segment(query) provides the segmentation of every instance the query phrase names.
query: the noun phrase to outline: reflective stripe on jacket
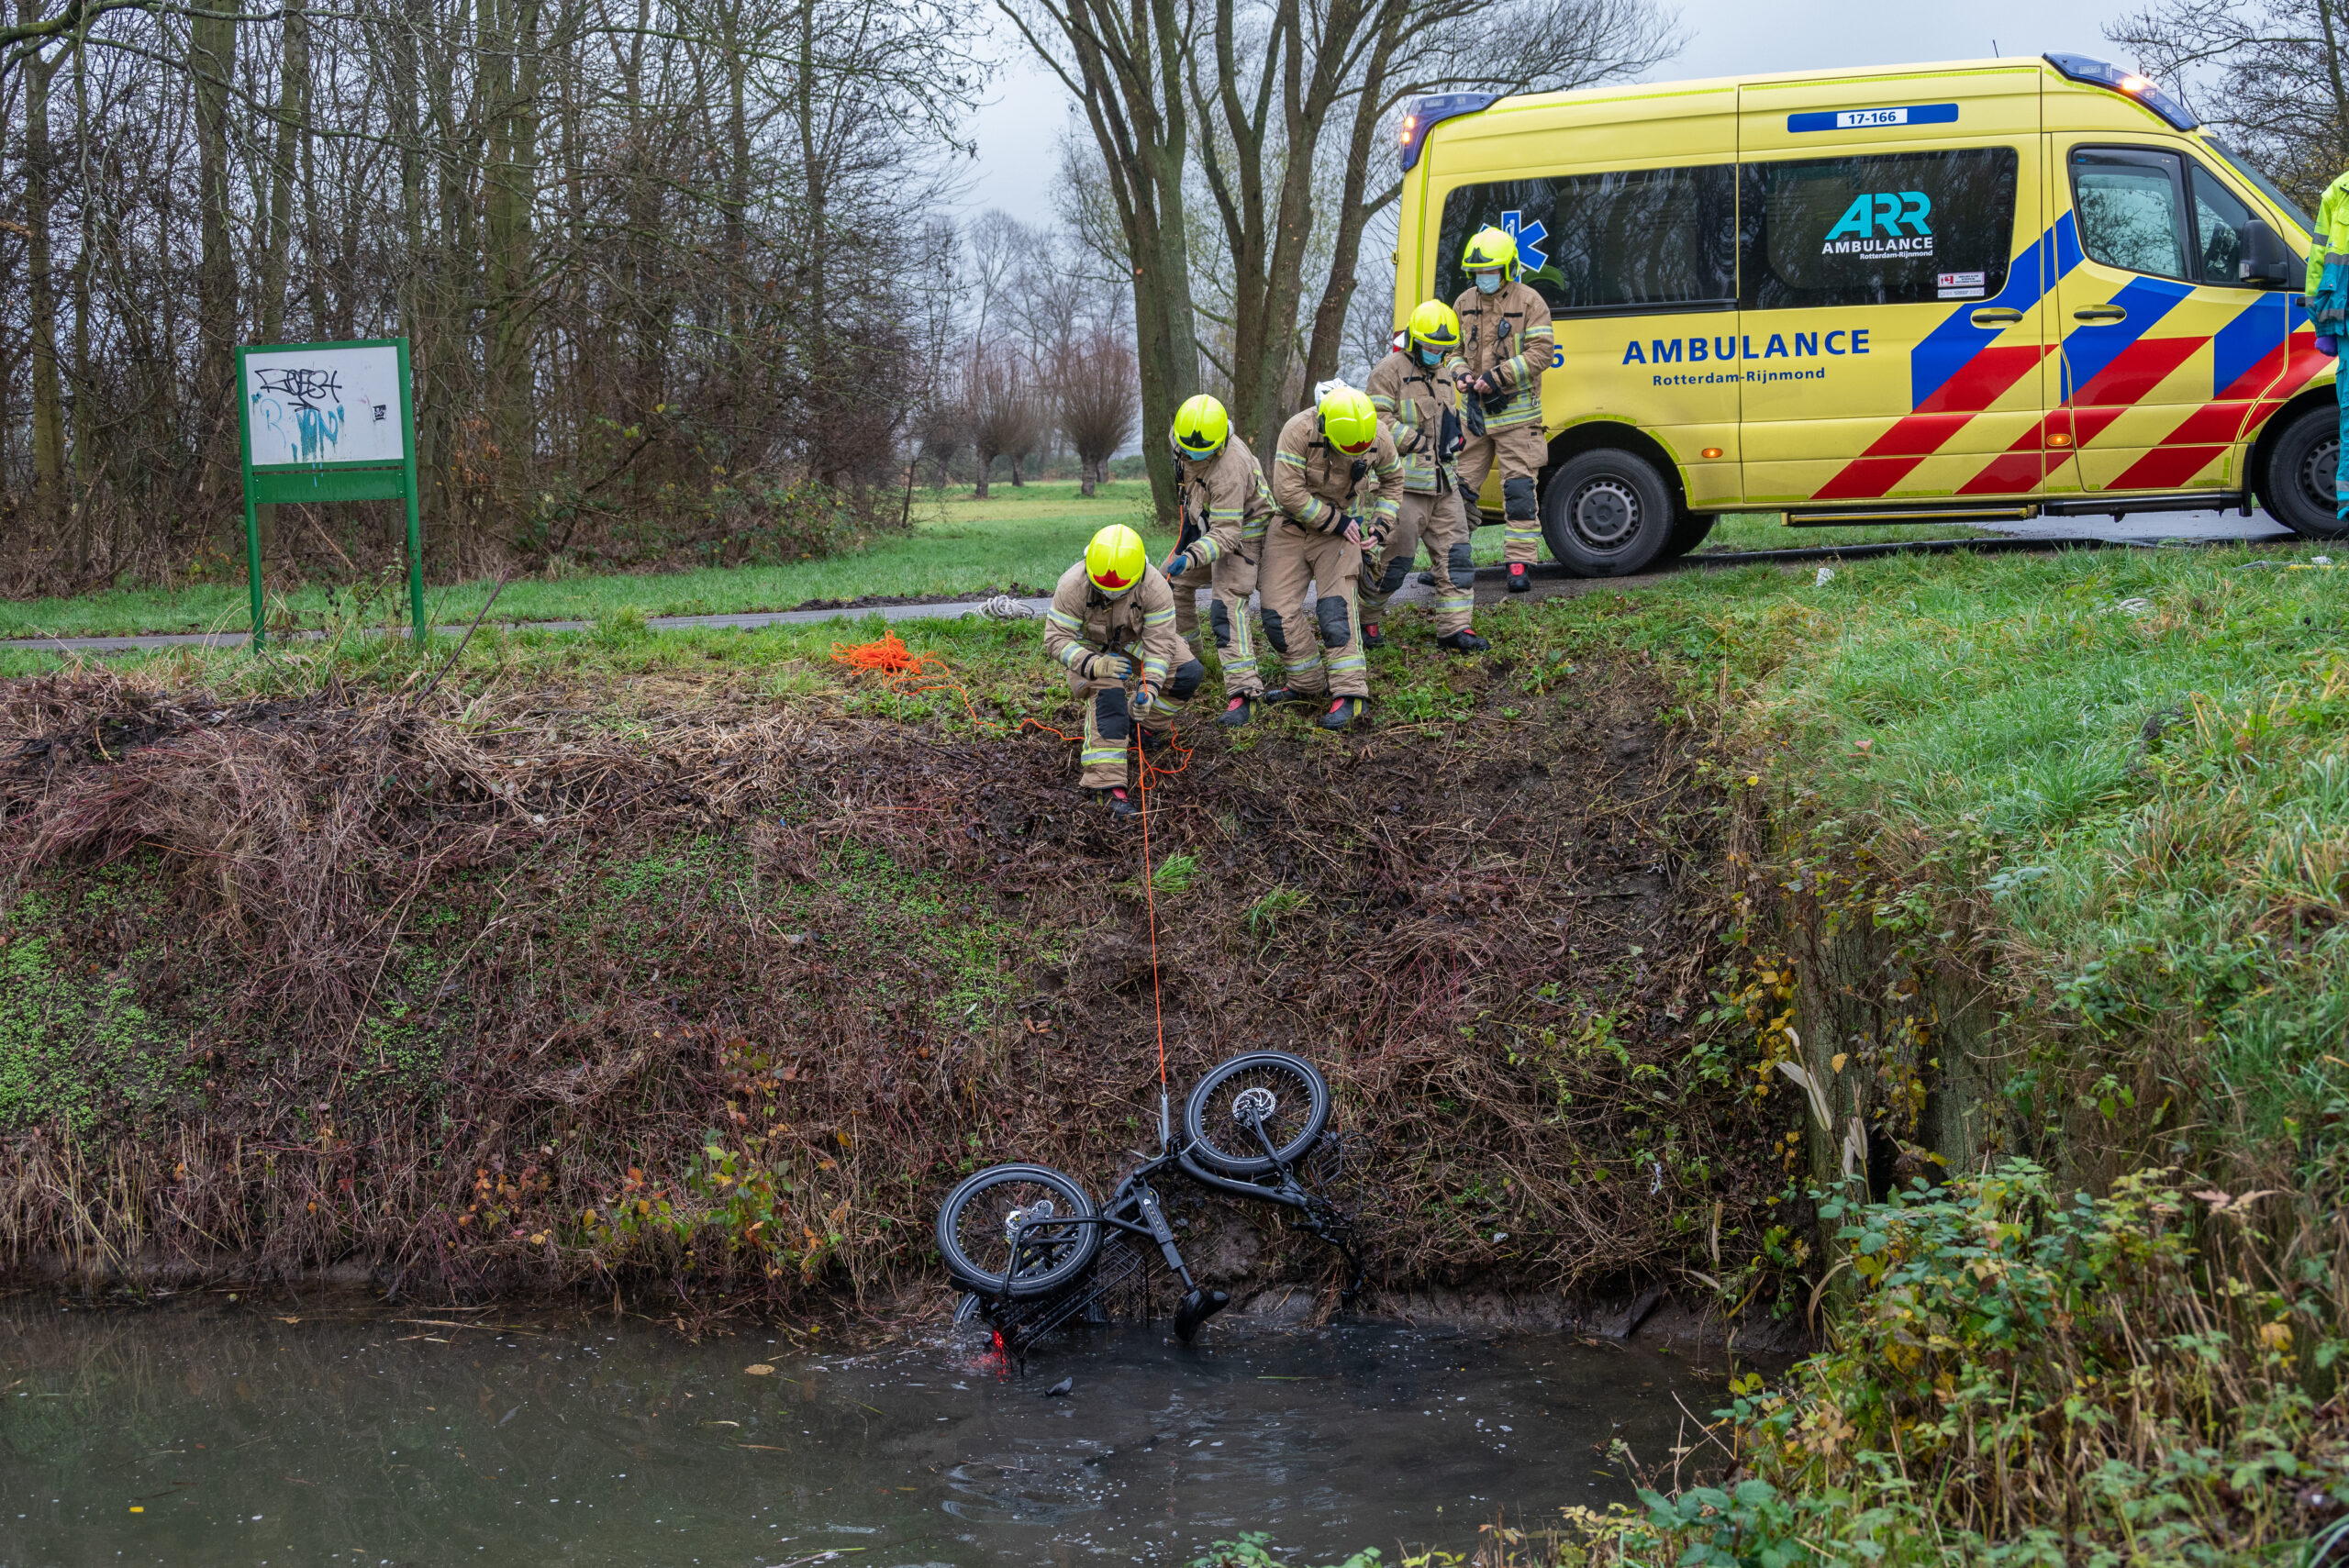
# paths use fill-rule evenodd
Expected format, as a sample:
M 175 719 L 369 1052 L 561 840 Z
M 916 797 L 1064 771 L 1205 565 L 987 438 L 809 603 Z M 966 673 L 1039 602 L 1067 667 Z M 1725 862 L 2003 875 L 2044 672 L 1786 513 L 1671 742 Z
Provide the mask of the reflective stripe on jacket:
M 1174 590 L 1155 565 L 1146 566 L 1142 581 L 1133 589 L 1111 600 L 1094 586 L 1081 560 L 1067 570 L 1059 581 L 1045 616 L 1045 651 L 1074 674 L 1084 675 L 1085 663 L 1095 653 L 1121 652 L 1139 659 L 1141 681 L 1153 686 L 1163 683 L 1171 671 L 1190 658 L 1188 647 L 1174 628 Z
M 1230 439 L 1219 454 L 1203 462 L 1186 458 L 1177 460 L 1177 498 L 1183 528 L 1177 544 L 1195 562 L 1210 563 L 1235 550 L 1249 556 L 1278 508 L 1255 455 L 1243 442 Z
M 1432 369 L 1415 363 L 1408 350 L 1390 353 L 1373 369 L 1364 385 L 1373 404 L 1393 427 L 1395 444 L 1404 467 L 1406 491 L 1424 495 L 1438 491 L 1438 471 L 1450 468 L 1447 455 L 1441 452 L 1442 414 L 1446 407 L 1457 411 L 1459 395 L 1453 365 L 1448 361 Z
M 1458 361 L 1467 376 L 1490 376 L 1511 395 L 1498 406 L 1487 405 L 1484 411 L 1486 429 L 1495 432 L 1542 420 L 1540 377 L 1552 367 L 1554 352 L 1554 330 L 1549 306 L 1538 292 L 1520 281 L 1509 280 L 1490 297 L 1471 287 L 1458 297 L 1454 308 L 1462 322 L 1463 342 Z
M 1381 420 L 1375 442 L 1361 454 L 1350 456 L 1327 442 L 1320 430 L 1318 411 L 1308 407 L 1291 417 L 1280 432 L 1271 484 L 1274 497 L 1286 518 L 1311 531 L 1338 532 L 1348 511 L 1360 515 L 1374 536 L 1381 539 L 1393 524 L 1404 486 L 1403 470 L 1390 428 Z

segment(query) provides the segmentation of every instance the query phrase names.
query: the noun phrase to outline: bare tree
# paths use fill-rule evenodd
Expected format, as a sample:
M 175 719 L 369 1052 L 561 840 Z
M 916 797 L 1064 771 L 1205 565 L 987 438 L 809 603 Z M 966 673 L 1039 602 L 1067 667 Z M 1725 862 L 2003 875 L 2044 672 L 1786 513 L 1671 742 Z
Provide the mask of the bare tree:
M 845 260 L 917 251 L 911 270 L 927 278 L 946 265 L 929 227 L 910 239 L 898 215 L 934 201 L 983 75 L 966 0 L 391 0 L 184 7 L 106 0 L 17 0 L 0 26 L 0 581 L 55 588 L 125 572 L 160 577 L 240 535 L 229 354 L 238 342 L 403 335 L 411 341 L 430 566 L 445 572 L 562 551 L 725 553 L 803 506 L 773 500 L 810 483 L 851 497 L 894 484 L 909 419 L 934 400 L 947 319 L 907 300 L 900 272 Z M 279 567 L 382 559 L 399 530 L 391 507 L 309 508 L 274 546 Z
M 1080 493 L 1088 498 L 1106 476 L 1106 462 L 1132 433 L 1137 379 L 1132 350 L 1121 339 L 1098 330 L 1067 358 L 1057 383 L 1060 424 L 1080 461 Z
M 2107 39 L 2133 51 L 2139 71 L 2184 95 L 2210 125 L 2228 131 L 2249 159 L 2282 188 L 2312 210 L 2322 191 L 2349 163 L 2349 6 L 2338 0 L 2161 0 L 2109 26 Z
M 1030 45 L 1084 106 L 1131 272 L 1144 423 L 1158 426 L 1201 379 L 1195 264 L 1210 266 L 1230 300 L 1219 370 L 1242 438 L 1262 443 L 1280 422 L 1284 388 L 1336 362 L 1365 217 L 1399 194 L 1399 181 L 1372 193 L 1368 170 L 1397 106 L 1412 94 L 1475 86 L 1501 93 L 1575 85 L 1647 68 L 1677 50 L 1677 37 L 1651 0 L 1327 0 L 1311 7 L 1286 0 L 996 0 Z M 1300 342 L 1298 313 L 1316 242 L 1318 172 L 1332 158 L 1341 176 L 1312 328 Z M 1220 227 L 1205 256 L 1189 231 L 1186 181 L 1195 166 Z M 1171 508 L 1171 470 L 1163 452 L 1146 445 L 1161 512 Z
M 998 457 L 1033 450 L 1039 437 L 1041 412 L 1028 371 L 1017 352 L 1008 351 L 994 354 L 977 353 L 969 379 L 968 428 L 971 444 L 978 465 L 975 497 L 988 499 L 991 467 Z

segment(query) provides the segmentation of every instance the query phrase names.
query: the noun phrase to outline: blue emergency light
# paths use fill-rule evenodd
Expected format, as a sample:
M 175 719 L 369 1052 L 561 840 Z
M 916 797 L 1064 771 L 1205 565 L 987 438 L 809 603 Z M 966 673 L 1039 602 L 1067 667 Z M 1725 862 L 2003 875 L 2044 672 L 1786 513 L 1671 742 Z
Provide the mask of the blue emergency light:
M 1498 95 L 1471 93 L 1454 93 L 1422 96 L 1408 106 L 1399 128 L 1400 168 L 1407 172 L 1417 165 L 1427 131 L 1441 120 L 1481 111 L 1498 100 Z
M 2180 103 L 2142 75 L 2126 71 L 2109 62 L 2078 54 L 2051 52 L 2043 57 L 2065 77 L 2075 82 L 2110 88 L 2139 101 L 2179 131 L 2197 129 L 2199 120 Z

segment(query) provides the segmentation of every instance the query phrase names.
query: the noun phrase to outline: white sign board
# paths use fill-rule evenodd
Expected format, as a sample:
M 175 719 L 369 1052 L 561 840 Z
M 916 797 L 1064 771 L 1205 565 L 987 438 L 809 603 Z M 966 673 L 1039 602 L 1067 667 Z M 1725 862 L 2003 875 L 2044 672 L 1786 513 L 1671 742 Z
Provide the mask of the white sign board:
M 253 466 L 373 462 L 396 464 L 405 459 L 397 348 L 388 345 L 275 350 L 248 352 L 244 360 L 246 414 Z

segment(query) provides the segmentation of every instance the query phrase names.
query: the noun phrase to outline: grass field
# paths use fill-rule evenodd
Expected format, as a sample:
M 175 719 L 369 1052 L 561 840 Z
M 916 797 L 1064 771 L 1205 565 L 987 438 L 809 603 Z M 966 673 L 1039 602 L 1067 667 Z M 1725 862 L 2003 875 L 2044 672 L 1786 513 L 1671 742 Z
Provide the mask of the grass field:
M 602 620 L 628 609 L 650 617 L 784 610 L 815 600 L 978 595 L 1003 590 L 1045 593 L 1097 528 L 1119 521 L 1139 526 L 1160 551 L 1172 545 L 1152 524 L 1147 484 L 1126 480 L 1102 485 L 1092 499 L 1081 498 L 1074 482 L 995 486 L 991 499 L 981 503 L 963 491 L 918 493 L 911 534 L 885 536 L 855 553 L 787 565 L 699 569 L 677 573 L 532 577 L 509 581 L 495 601 L 500 620 Z M 72 598 L 0 604 L 0 638 L 240 630 L 250 624 L 245 586 L 225 582 L 174 589 L 128 589 Z M 1729 516 L 1719 522 L 1700 553 L 1817 547 L 1922 537 L 1919 530 L 1889 528 L 1787 530 L 1773 514 Z M 270 597 L 272 618 L 313 628 L 355 619 L 370 624 L 405 624 L 406 597 L 397 588 L 369 600 L 315 584 Z M 476 581 L 427 587 L 428 616 L 438 625 L 468 623 L 488 600 L 494 583 Z M 1502 531 L 1485 527 L 1475 536 L 1476 561 L 1489 565 L 1502 559 Z M 1935 528 L 1931 537 L 1965 537 L 1971 530 Z

